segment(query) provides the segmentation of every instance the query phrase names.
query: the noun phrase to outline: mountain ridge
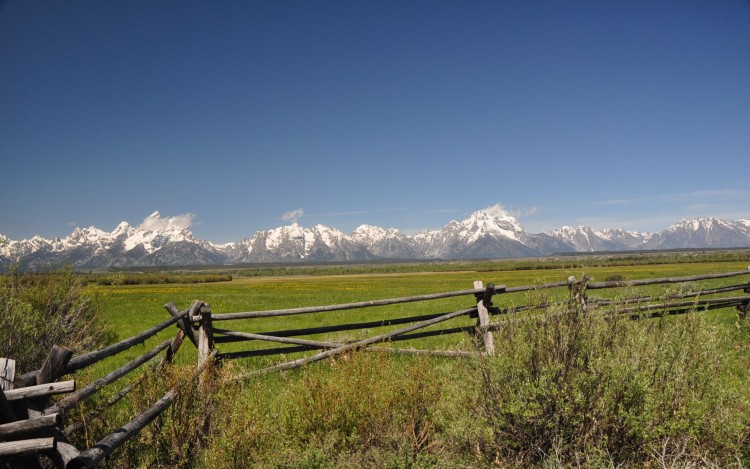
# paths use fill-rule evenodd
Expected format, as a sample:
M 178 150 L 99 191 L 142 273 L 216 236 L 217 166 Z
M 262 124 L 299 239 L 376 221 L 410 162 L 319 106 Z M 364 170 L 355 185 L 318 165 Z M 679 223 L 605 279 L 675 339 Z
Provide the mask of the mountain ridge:
M 409 236 L 394 228 L 385 228 L 364 224 L 347 234 L 336 228 L 318 224 L 311 227 L 304 227 L 296 223 L 256 232 L 253 236 L 233 243 L 217 244 L 195 238 L 189 228 L 193 216 L 165 218 L 157 211 L 147 217 L 136 228 L 123 221 L 110 233 L 96 227 L 76 228 L 67 237 L 50 240 L 37 236 L 27 240 L 13 241 L 0 233 L 0 269 L 16 264 L 23 270 L 40 269 L 50 265 L 71 265 L 77 269 L 237 264 L 244 263 L 317 261 L 322 262 L 379 260 L 464 259 L 527 257 L 577 252 L 653 250 L 688 248 L 737 248 L 750 247 L 750 220 L 731 221 L 708 217 L 681 220 L 659 233 L 644 233 L 619 229 L 598 230 L 585 226 L 564 226 L 556 230 L 536 234 L 528 233 L 516 219 L 497 206 L 474 212 L 463 221 L 452 220 L 440 229 L 428 230 Z

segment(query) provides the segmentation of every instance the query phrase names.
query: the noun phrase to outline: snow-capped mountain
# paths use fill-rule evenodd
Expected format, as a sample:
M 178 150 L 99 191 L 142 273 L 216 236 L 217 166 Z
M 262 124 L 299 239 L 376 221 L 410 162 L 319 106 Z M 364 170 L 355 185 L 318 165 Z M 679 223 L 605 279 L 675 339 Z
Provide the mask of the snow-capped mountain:
M 142 224 L 134 228 L 125 222 L 120 223 L 113 232 L 106 232 L 95 227 L 77 228 L 67 237 L 48 240 L 37 236 L 30 240 L 10 241 L 0 247 L 0 266 L 16 262 L 24 269 L 39 269 L 52 265 L 71 265 L 80 269 L 93 269 L 106 267 L 155 266 L 163 265 L 168 266 L 223 263 L 227 260 L 225 255 L 208 242 L 195 239 L 188 227 L 171 218 L 162 218 L 158 211 L 145 218 Z
M 284 226 L 269 230 L 257 232 L 252 239 L 244 239 L 226 251 L 227 256 L 234 262 L 267 262 L 308 260 L 313 261 L 337 261 L 370 259 L 375 257 L 359 246 L 347 235 L 337 229 L 321 225 L 317 225 L 311 228 L 304 228 L 295 222 L 291 225 Z
M 555 238 L 572 247 L 575 252 L 614 251 L 618 251 L 644 249 L 647 242 L 653 238 L 653 233 L 642 233 L 634 231 L 627 231 L 619 229 L 606 229 L 601 231 L 585 226 L 580 226 L 576 228 L 568 226 L 563 226 L 562 228 L 546 233 L 548 236 Z
M 354 243 L 374 256 L 378 258 L 389 259 L 419 259 L 423 257 L 423 253 L 416 248 L 413 241 L 398 230 L 393 228 L 387 229 L 370 225 L 361 225 L 354 230 L 351 234 L 351 238 Z
M 37 236 L 27 240 L 14 241 L 0 234 L 0 270 L 14 263 L 27 270 L 41 269 L 50 266 L 71 265 L 80 270 L 142 266 L 163 266 L 208 265 L 267 262 L 323 261 L 351 261 L 377 259 L 464 259 L 539 256 L 568 252 L 617 251 L 654 249 L 750 247 L 750 220 L 727 221 L 713 218 L 684 219 L 658 234 L 613 229 L 597 230 L 590 227 L 565 227 L 545 233 L 529 234 L 516 219 L 497 206 L 475 212 L 462 221 L 453 220 L 441 228 L 408 236 L 393 228 L 362 225 L 348 234 L 334 228 L 318 224 L 308 229 L 297 223 L 257 232 L 253 237 L 222 245 L 196 239 L 190 230 L 193 216 L 163 217 L 156 211 L 135 228 L 123 221 L 110 233 L 95 227 L 77 228 L 67 237 L 50 240 Z
M 539 253 L 528 246 L 529 236 L 515 218 L 495 209 L 491 208 L 483 211 L 476 211 L 463 221 L 452 221 L 439 230 L 427 231 L 415 235 L 412 239 L 417 249 L 422 253 L 425 258 L 480 258 L 503 257 L 520 257 L 538 255 Z
M 698 248 L 708 247 L 719 248 L 741 247 L 750 246 L 750 221 L 746 220 L 728 221 L 712 218 L 700 217 L 692 220 L 684 219 L 652 238 L 646 245 L 646 249 L 665 249 Z

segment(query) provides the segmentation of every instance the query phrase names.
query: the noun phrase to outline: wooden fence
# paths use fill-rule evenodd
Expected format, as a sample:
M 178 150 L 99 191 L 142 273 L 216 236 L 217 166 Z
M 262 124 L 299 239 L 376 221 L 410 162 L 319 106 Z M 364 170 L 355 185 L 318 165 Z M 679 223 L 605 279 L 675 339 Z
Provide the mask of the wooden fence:
M 153 362 L 153 369 L 156 373 L 167 363 L 171 362 L 185 335 L 185 320 L 190 313 L 202 306 L 201 302 L 196 301 L 191 309 L 176 312 L 171 318 L 134 336 L 96 351 L 73 357 L 73 351 L 60 346 L 54 346 L 40 369 L 16 376 L 14 360 L 0 359 L 3 377 L 0 395 L 0 461 L 19 467 L 41 467 L 40 455 L 46 456 L 57 467 L 93 467 L 136 434 L 158 415 L 169 407 L 176 397 L 175 389 L 170 389 L 148 409 L 89 448 L 80 451 L 70 443 L 68 436 L 82 428 L 81 422 L 67 422 L 70 411 L 103 388 L 148 363 L 157 356 L 164 353 L 158 364 Z M 115 355 L 145 341 L 175 323 L 181 327 L 174 339 L 164 341 L 145 353 L 79 389 L 73 380 L 57 381 L 62 377 L 83 369 Z M 123 398 L 144 380 L 141 379 L 123 389 L 109 402 L 90 413 L 86 418 L 94 418 Z M 55 394 L 67 394 L 64 398 L 51 403 L 48 398 Z M 205 367 L 206 360 L 196 369 L 196 376 L 200 375 Z
M 431 350 L 408 348 L 380 347 L 372 345 L 381 342 L 395 342 L 455 334 L 469 334 L 477 338 L 484 354 L 494 354 L 494 340 L 492 332 L 502 327 L 503 322 L 515 320 L 510 318 L 514 313 L 552 307 L 588 309 L 594 308 L 607 314 L 626 314 L 634 319 L 734 307 L 743 315 L 747 314 L 750 296 L 718 296 L 737 291 L 750 292 L 750 283 L 739 284 L 712 288 L 695 287 L 696 282 L 723 279 L 750 274 L 750 268 L 742 271 L 684 277 L 620 281 L 591 282 L 589 278 L 577 279 L 570 277 L 564 281 L 535 285 L 508 287 L 475 281 L 472 289 L 408 297 L 333 305 L 288 309 L 217 314 L 213 315 L 209 312 L 201 318 L 202 337 L 207 337 L 209 349 L 224 343 L 243 341 L 262 341 L 280 344 L 285 346 L 223 353 L 218 353 L 217 358 L 226 359 L 305 352 L 311 350 L 322 350 L 315 354 L 245 373 L 239 380 L 271 372 L 287 370 L 353 350 L 407 354 L 426 354 L 443 356 L 470 357 L 477 354 L 465 351 Z M 216 321 L 233 321 L 367 308 L 456 297 L 474 296 L 473 306 L 457 311 L 353 323 L 330 325 L 300 329 L 249 333 L 214 327 Z M 549 290 L 566 288 L 567 296 L 562 302 L 533 304 L 504 308 L 495 307 L 492 302 L 493 297 L 515 293 Z M 663 302 L 651 295 L 636 294 L 628 298 L 615 300 L 594 296 L 593 291 L 620 288 L 640 289 L 649 285 L 679 284 L 694 285 L 682 292 L 669 295 Z M 365 339 L 344 343 L 333 341 L 299 339 L 303 336 L 378 328 L 409 324 Z M 424 330 L 436 324 L 467 316 L 476 319 L 476 324 Z M 490 317 L 502 317 L 493 322 Z
M 511 320 L 514 313 L 552 307 L 585 312 L 594 309 L 599 314 L 624 314 L 634 319 L 734 307 L 744 317 L 750 308 L 750 296 L 726 296 L 739 290 L 750 294 L 750 283 L 704 287 L 696 282 L 726 279 L 750 274 L 749 269 L 741 271 L 685 277 L 624 281 L 592 282 L 587 278 L 536 285 L 508 287 L 475 281 L 472 289 L 407 297 L 333 305 L 289 309 L 213 314 L 209 305 L 197 299 L 189 308 L 181 311 L 171 302 L 164 305 L 171 318 L 134 336 L 99 350 L 74 357 L 71 350 L 55 345 L 40 369 L 17 376 L 13 360 L 0 358 L 0 460 L 23 466 L 40 467 L 39 455 L 44 455 L 58 467 L 93 467 L 135 435 L 179 398 L 175 389 L 170 389 L 148 409 L 89 448 L 80 450 L 70 443 L 67 437 L 82 428 L 82 421 L 68 421 L 71 410 L 106 386 L 148 363 L 152 365 L 149 372 L 159 373 L 164 365 L 171 362 L 186 338 L 198 349 L 198 361 L 194 375 L 196 383 L 200 383 L 202 372 L 211 360 L 318 351 L 294 360 L 247 372 L 237 379 L 245 379 L 271 372 L 287 370 L 353 350 L 407 354 L 427 354 L 452 357 L 473 357 L 479 354 L 460 350 L 431 350 L 374 345 L 383 342 L 396 342 L 448 334 L 469 334 L 477 339 L 480 354 L 494 354 L 494 332 Z M 353 323 L 333 324 L 307 328 L 249 333 L 215 327 L 216 322 L 246 320 L 369 308 L 450 298 L 462 296 L 472 297 L 469 307 L 451 312 L 426 314 Z M 63 377 L 113 356 L 147 340 L 171 325 L 178 327 L 176 336 L 155 346 L 149 351 L 79 389 L 73 380 L 59 381 Z M 566 289 L 567 293 L 557 300 L 504 308 L 493 305 L 492 298 L 513 293 L 550 290 Z M 595 296 L 594 291 L 626 287 L 636 291 L 643 286 L 684 283 L 685 289 L 660 299 L 648 294 L 632 294 L 620 300 Z M 385 332 L 355 341 L 309 340 L 298 337 L 388 327 Z M 266 342 L 282 346 L 221 353 L 216 348 L 221 344 L 244 341 Z M 123 388 L 108 402 L 89 413 L 85 418 L 92 419 L 125 397 L 144 380 L 145 376 Z M 430 326 L 465 317 L 476 318 L 476 324 L 441 328 L 424 330 Z M 67 394 L 51 403 L 50 397 L 56 394 Z M 158 362 L 152 360 L 161 354 Z

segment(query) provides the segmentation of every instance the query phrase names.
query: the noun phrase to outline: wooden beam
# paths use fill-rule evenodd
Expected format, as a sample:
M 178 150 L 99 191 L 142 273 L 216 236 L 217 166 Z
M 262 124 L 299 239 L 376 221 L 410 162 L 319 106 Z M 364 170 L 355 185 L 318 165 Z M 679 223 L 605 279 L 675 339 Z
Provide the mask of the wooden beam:
M 477 308 L 470 308 L 446 314 L 437 318 L 421 322 L 393 331 L 342 346 L 338 348 L 329 350 L 307 357 L 277 365 L 245 374 L 237 378 L 238 380 L 261 375 L 266 373 L 287 370 L 353 350 L 400 335 L 435 324 L 468 314 Z
M 41 438 L 24 440 L 0 443 L 0 456 L 7 456 L 25 454 L 54 450 L 56 447 L 56 439 L 51 437 L 52 438 Z
M 226 335 L 253 340 L 260 340 L 288 344 L 301 345 L 318 349 L 327 349 L 340 347 L 346 344 L 334 342 L 297 339 L 269 336 L 259 334 L 229 331 L 215 328 L 215 332 L 220 332 Z M 453 357 L 464 356 L 474 356 L 470 352 L 456 351 L 443 351 L 420 349 L 407 349 L 384 347 L 377 347 L 369 346 L 362 349 L 366 351 L 416 355 L 428 355 Z
M 186 336 L 184 330 L 180 329 L 168 348 L 167 347 L 167 351 L 160 361 L 156 368 L 157 372 L 161 371 L 166 364 L 172 363 L 174 356 L 179 349 Z
M 692 282 L 702 280 L 718 279 L 750 274 L 750 267 L 747 270 L 713 274 L 707 274 L 692 276 L 665 278 L 649 279 L 626 281 L 592 282 L 585 287 L 589 290 L 610 288 L 632 286 L 642 286 L 660 284 Z
M 197 349 L 197 342 L 189 317 L 191 316 L 192 308 L 188 310 L 188 314 L 181 319 L 177 324 L 178 328 L 182 330 Z M 174 317 L 178 316 L 180 312 L 172 301 L 164 305 L 165 309 Z M 198 300 L 192 305 L 195 307 Z
M 17 418 L 10 406 L 3 390 L 0 388 L 0 423 L 11 422 L 15 421 Z
M 151 407 L 126 424 L 116 430 L 111 434 L 99 441 L 94 446 L 82 452 L 67 464 L 66 468 L 89 468 L 94 467 L 105 458 L 131 438 L 136 435 L 149 423 L 168 408 L 173 402 L 176 396 L 176 389 L 170 389 L 164 396 Z M 200 366 L 195 369 L 194 376 L 200 376 L 205 369 L 207 365 L 216 354 L 215 350 L 210 353 L 207 360 Z
M 188 311 L 184 311 L 166 321 L 150 328 L 134 336 L 99 350 L 75 357 L 69 361 L 66 371 L 68 373 L 78 370 L 97 362 L 103 359 L 117 354 L 148 339 L 167 327 L 177 322 L 188 314 Z
M 364 329 L 412 323 L 435 318 L 442 316 L 446 312 L 435 313 L 399 318 L 365 322 L 338 325 L 296 329 L 261 332 L 260 334 L 268 336 L 285 337 L 301 336 L 308 335 Z M 214 337 L 215 343 L 224 343 L 238 341 L 222 337 Z M 214 332 L 219 333 L 222 329 L 214 328 Z M 468 316 L 474 317 L 475 313 Z
M 491 305 L 491 298 L 494 293 L 494 285 L 490 282 L 485 290 L 482 280 L 476 280 L 473 285 L 476 290 L 483 289 L 486 291 L 481 295 L 477 295 L 478 302 L 477 305 L 478 316 L 477 325 L 478 331 L 484 347 L 484 352 L 488 355 L 494 355 L 494 340 L 491 332 L 488 328 L 490 323 L 489 318 L 489 313 L 488 309 Z
M 15 421 L 17 418 L 11 407 L 5 394 L 5 389 L 10 390 L 14 388 L 15 372 L 15 360 L 3 358 L 3 361 L 0 365 L 0 372 L 2 375 L 2 386 L 0 386 L 0 423 L 11 422 Z
M 65 373 L 67 365 L 73 354 L 73 350 L 68 348 L 56 345 L 53 345 L 37 375 L 36 384 L 43 384 L 55 381 Z
M 613 310 L 612 313 L 619 314 L 624 314 L 642 312 L 646 312 L 661 309 L 663 310 L 675 308 L 685 308 L 698 310 L 710 307 L 717 308 L 730 307 L 750 300 L 750 296 L 745 296 L 741 297 L 733 297 L 717 298 L 702 300 L 698 300 L 682 302 L 669 302 L 645 305 L 635 307 L 618 309 Z
M 113 371 L 80 389 L 79 391 L 61 400 L 45 410 L 44 413 L 48 414 L 60 412 L 65 413 L 78 402 L 88 397 L 104 386 L 113 382 L 137 368 L 152 358 L 170 345 L 171 341 L 168 339 L 154 347 L 148 352 L 142 355 Z
M 47 415 L 39 417 L 4 424 L 0 425 L 0 439 L 9 439 L 35 432 L 42 429 L 58 426 L 62 423 L 62 415 L 58 413 Z
M 75 381 L 72 380 L 60 382 L 50 383 L 20 388 L 4 392 L 8 401 L 12 401 L 37 397 L 71 392 L 75 390 Z
M 300 346 L 263 349 L 221 353 L 216 356 L 220 359 L 232 359 L 295 353 L 307 351 L 317 348 L 316 347 L 306 346 Z M 421 331 L 395 336 L 388 339 L 390 342 L 394 342 L 412 340 L 420 338 L 431 337 L 461 333 L 470 333 L 475 330 L 475 326 L 462 326 L 435 330 Z
M 113 405 L 118 402 L 144 381 L 146 375 L 144 375 L 133 383 L 120 390 L 111 400 L 99 406 L 95 409 L 89 412 L 85 417 L 78 421 L 67 426 L 63 431 L 66 436 L 76 432 L 84 427 L 84 422 L 94 420 L 100 416 L 109 408 Z
M 81 453 L 67 464 L 67 468 L 90 468 L 94 467 L 106 457 L 132 437 L 137 434 L 154 419 L 170 406 L 173 402 L 176 393 L 174 390 L 170 390 L 151 407 L 126 424 L 116 430 L 111 434 L 99 441 L 95 445 Z
M 8 358 L 0 358 L 0 390 L 10 390 L 14 388 L 14 384 L 16 371 L 16 361 L 12 359 Z
M 200 308 L 200 322 L 198 340 L 198 366 L 203 365 L 208 359 L 209 354 L 214 347 L 213 333 L 212 328 L 212 316 L 210 306 L 209 304 L 203 304 Z
M 407 297 L 379 300 L 374 300 L 343 304 L 287 309 L 246 312 L 226 313 L 213 315 L 213 320 L 217 321 L 266 317 L 272 317 L 343 310 L 356 309 L 377 306 L 381 306 L 412 302 L 440 299 L 460 296 L 471 295 L 478 293 L 476 289 L 471 290 L 466 290 Z M 496 292 L 500 293 L 505 291 L 505 286 L 500 285 L 496 287 Z

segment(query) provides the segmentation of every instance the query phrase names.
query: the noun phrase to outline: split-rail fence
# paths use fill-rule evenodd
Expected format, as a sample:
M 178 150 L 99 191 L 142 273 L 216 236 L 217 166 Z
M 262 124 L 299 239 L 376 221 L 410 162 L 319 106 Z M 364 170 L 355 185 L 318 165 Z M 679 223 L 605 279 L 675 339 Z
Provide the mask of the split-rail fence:
M 315 353 L 268 367 L 249 371 L 235 379 L 247 379 L 267 373 L 287 370 L 354 350 L 407 354 L 426 354 L 450 357 L 472 357 L 494 354 L 493 331 L 500 329 L 515 313 L 551 307 L 554 303 L 548 302 L 501 308 L 492 304 L 495 295 L 565 288 L 568 293 L 554 304 L 563 310 L 590 311 L 606 314 L 622 314 L 637 319 L 734 307 L 743 318 L 750 309 L 750 295 L 728 295 L 739 291 L 750 294 L 750 282 L 729 285 L 707 286 L 698 282 L 732 278 L 750 274 L 750 266 L 747 270 L 682 277 L 598 282 L 571 277 L 561 282 L 509 287 L 476 281 L 472 288 L 465 290 L 343 304 L 287 309 L 213 314 L 209 304 L 196 300 L 189 308 L 181 310 L 171 302 L 164 305 L 171 318 L 134 336 L 99 350 L 72 357 L 74 351 L 55 345 L 40 369 L 16 376 L 14 360 L 0 358 L 0 462 L 38 468 L 42 457 L 57 467 L 94 467 L 171 406 L 180 394 L 171 388 L 149 408 L 89 448 L 78 450 L 68 438 L 83 427 L 83 420 L 72 421 L 71 410 L 106 386 L 149 363 L 146 373 L 159 373 L 166 364 L 171 363 L 184 340 L 188 339 L 198 349 L 198 362 L 194 372 L 196 385 L 200 384 L 203 371 L 211 361 L 257 356 L 284 355 L 319 350 Z M 343 324 L 329 324 L 316 327 L 249 333 L 217 327 L 217 323 L 368 308 L 449 298 L 467 296 L 474 298 L 466 308 L 455 311 Z M 65 377 L 140 344 L 172 325 L 178 328 L 176 335 L 109 373 L 78 389 L 75 380 L 60 380 Z M 470 334 L 478 345 L 473 351 L 393 347 L 391 343 L 450 334 Z M 670 295 L 631 294 L 625 299 L 614 300 L 589 294 L 597 290 L 623 288 L 637 289 L 647 286 L 684 283 L 685 287 Z M 385 332 L 359 340 L 336 341 L 302 339 L 298 337 L 385 327 Z M 108 402 L 82 418 L 91 419 L 122 399 L 144 381 L 145 375 L 124 387 Z M 217 349 L 221 344 L 244 341 L 269 342 L 275 346 L 220 353 Z M 477 320 L 475 324 L 436 329 L 428 327 L 466 316 Z M 66 394 L 61 398 L 51 398 L 57 394 Z

